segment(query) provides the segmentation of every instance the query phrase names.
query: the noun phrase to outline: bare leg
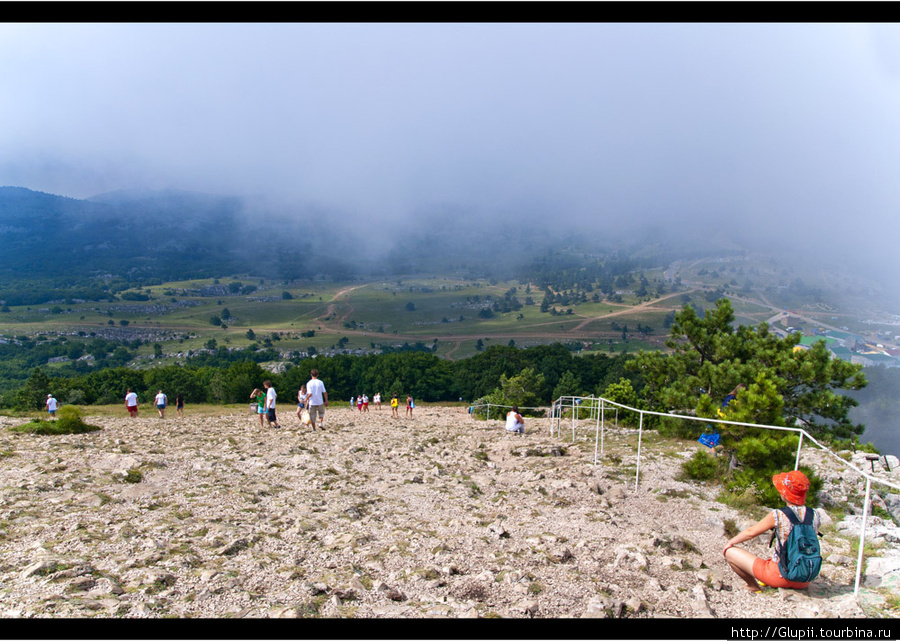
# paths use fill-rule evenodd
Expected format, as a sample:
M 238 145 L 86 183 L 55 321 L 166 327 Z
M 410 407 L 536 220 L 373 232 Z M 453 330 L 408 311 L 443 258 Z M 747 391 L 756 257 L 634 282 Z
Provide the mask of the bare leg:
M 746 584 L 745 588 L 751 591 L 756 592 L 761 589 L 753 573 L 753 564 L 758 557 L 748 551 L 735 547 L 731 547 L 725 553 L 725 557 L 732 569 Z

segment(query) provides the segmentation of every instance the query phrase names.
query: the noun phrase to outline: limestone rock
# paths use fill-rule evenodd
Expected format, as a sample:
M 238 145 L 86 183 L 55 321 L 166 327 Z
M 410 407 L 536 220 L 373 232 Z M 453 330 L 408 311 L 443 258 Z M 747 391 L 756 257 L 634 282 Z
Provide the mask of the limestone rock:
M 0 464 L 0 581 L 3 596 L 0 614 L 25 618 L 120 617 L 420 618 L 543 617 L 770 619 L 865 617 L 852 592 L 857 559 L 850 549 L 861 528 L 864 481 L 812 446 L 803 449 L 801 460 L 824 478 L 822 495 L 836 508 L 821 513 L 825 562 L 820 578 L 804 591 L 773 591 L 750 599 L 721 557 L 727 529 L 748 526 L 739 511 L 717 501 L 711 488 L 682 479 L 680 465 L 696 450 L 663 438 L 645 441 L 640 483 L 634 487 L 635 429 L 608 424 L 605 435 L 606 456 L 595 467 L 592 447 L 583 447 L 594 424 L 579 427 L 578 444 L 535 427 L 524 440 L 507 438 L 500 426 L 473 420 L 460 408 L 425 409 L 401 424 L 384 412 L 354 413 L 333 405 L 326 412 L 326 431 L 300 430 L 291 411 L 283 413 L 283 430 L 261 429 L 257 414 L 185 415 L 184 419 L 88 417 L 102 432 L 49 439 L 14 436 L 0 430 L 0 451 L 13 453 Z M 886 597 L 900 591 L 900 527 L 872 514 L 867 519 L 867 566 L 859 599 L 869 616 L 892 616 Z M 141 484 L 123 484 L 116 473 L 137 468 L 144 475 Z M 889 512 L 900 508 L 900 493 L 882 493 L 883 504 Z M 759 539 L 746 547 L 765 557 L 767 541 Z M 26 420 L 0 416 L 4 425 Z M 843 512 L 829 527 L 827 516 Z

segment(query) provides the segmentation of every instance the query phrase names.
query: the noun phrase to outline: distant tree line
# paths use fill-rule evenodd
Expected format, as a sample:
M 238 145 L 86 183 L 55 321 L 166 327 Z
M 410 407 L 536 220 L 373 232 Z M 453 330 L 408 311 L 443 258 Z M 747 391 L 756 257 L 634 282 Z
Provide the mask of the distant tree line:
M 310 369 L 317 368 L 328 389 L 330 398 L 336 401 L 361 393 L 410 394 L 417 400 L 429 402 L 472 400 L 492 392 L 502 377 L 512 378 L 528 368 L 541 374 L 542 386 L 534 392 L 540 403 L 549 404 L 557 393 L 595 393 L 623 377 L 634 380 L 639 388 L 639 376 L 625 370 L 626 356 L 598 354 L 576 355 L 565 346 L 559 344 L 520 349 L 510 346 L 492 346 L 472 357 L 458 361 L 445 360 L 426 349 L 359 356 L 351 355 L 295 359 L 283 373 L 269 373 L 259 364 L 263 358 L 276 356 L 269 350 L 218 350 L 193 356 L 183 365 L 171 365 L 142 370 L 119 366 L 66 376 L 50 376 L 46 368 L 35 367 L 24 385 L 14 392 L 4 395 L 3 405 L 23 409 L 41 409 L 48 392 L 64 402 L 86 405 L 118 403 L 123 399 L 126 387 L 135 390 L 144 402 L 150 402 L 157 389 L 163 389 L 168 395 L 183 394 L 188 403 L 237 403 L 247 401 L 250 391 L 269 378 L 283 399 L 294 399 L 300 386 L 308 380 Z

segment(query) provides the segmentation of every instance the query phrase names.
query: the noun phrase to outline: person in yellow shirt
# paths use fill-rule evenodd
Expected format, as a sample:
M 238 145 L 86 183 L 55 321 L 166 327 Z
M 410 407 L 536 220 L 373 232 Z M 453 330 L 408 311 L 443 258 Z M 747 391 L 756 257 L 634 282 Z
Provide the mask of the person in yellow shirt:
M 399 413 L 398 409 L 399 405 L 399 401 L 397 395 L 398 394 L 394 394 L 391 400 L 391 404 L 392 418 L 399 418 Z

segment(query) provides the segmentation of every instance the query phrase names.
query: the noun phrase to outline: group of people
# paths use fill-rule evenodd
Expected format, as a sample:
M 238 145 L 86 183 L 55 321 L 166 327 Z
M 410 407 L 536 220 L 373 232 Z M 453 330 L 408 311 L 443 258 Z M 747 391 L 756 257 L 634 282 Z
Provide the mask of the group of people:
M 362 394 L 355 397 L 350 397 L 350 409 L 356 409 L 361 412 L 368 412 L 369 403 L 369 399 L 368 395 Z M 380 393 L 376 393 L 373 398 L 373 403 L 378 410 L 381 406 L 381 397 Z
M 139 404 L 138 395 L 130 388 L 126 390 L 125 405 L 130 418 L 134 418 L 139 416 L 139 412 L 138 408 Z M 168 397 L 160 388 L 154 399 L 154 403 L 158 412 L 159 418 L 165 418 L 165 411 L 168 405 Z M 183 418 L 184 402 L 184 398 L 182 394 L 177 394 L 175 398 L 175 405 L 178 418 Z
M 362 394 L 355 397 L 351 397 L 349 405 L 351 410 L 355 408 L 360 412 L 368 412 L 369 398 L 366 394 Z M 397 393 L 392 395 L 390 403 L 392 418 L 399 418 L 399 398 Z M 412 417 L 415 404 L 411 395 L 407 393 L 406 402 L 406 417 Z M 376 393 L 373 398 L 373 402 L 376 408 L 380 410 L 382 402 L 380 393 Z
M 317 428 L 324 430 L 324 421 L 325 409 L 328 405 L 328 396 L 324 384 L 319 378 L 319 373 L 317 369 L 313 369 L 310 373 L 311 378 L 306 384 L 301 386 L 298 395 L 297 415 L 301 423 L 309 425 L 313 431 Z M 261 428 L 264 426 L 264 419 L 275 429 L 281 429 L 276 414 L 276 404 L 277 394 L 269 379 L 263 382 L 263 390 L 256 388 L 250 393 L 250 399 L 256 401 Z
M 324 430 L 324 419 L 325 409 L 328 405 L 328 397 L 324 384 L 319 378 L 319 370 L 313 369 L 310 373 L 311 379 L 298 390 L 296 415 L 301 424 L 309 425 L 313 431 L 317 428 Z M 277 394 L 270 380 L 265 380 L 262 389 L 256 388 L 250 394 L 251 401 L 255 401 L 261 428 L 267 423 L 275 429 L 281 429 L 275 410 Z M 369 398 L 365 393 L 350 398 L 350 410 L 355 409 L 360 412 L 368 412 Z M 393 418 L 399 418 L 399 399 L 397 394 L 393 394 L 390 404 Z M 412 417 L 415 404 L 412 396 L 408 394 L 406 400 L 406 417 Z M 377 410 L 381 408 L 381 393 L 376 393 L 372 399 Z

